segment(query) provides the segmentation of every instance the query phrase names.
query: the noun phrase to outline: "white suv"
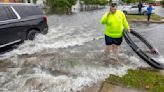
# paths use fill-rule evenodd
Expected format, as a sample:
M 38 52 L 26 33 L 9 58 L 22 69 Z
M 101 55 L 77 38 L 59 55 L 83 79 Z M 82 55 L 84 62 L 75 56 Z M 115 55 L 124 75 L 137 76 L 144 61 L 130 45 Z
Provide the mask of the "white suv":
M 122 9 L 122 11 L 126 14 L 139 14 L 138 10 L 138 6 L 136 5 L 131 5 L 129 6 L 124 6 Z M 146 15 L 147 13 L 147 8 L 148 6 L 147 5 L 143 5 L 141 13 L 142 14 Z M 153 6 L 153 10 L 152 13 L 155 13 L 155 8 Z

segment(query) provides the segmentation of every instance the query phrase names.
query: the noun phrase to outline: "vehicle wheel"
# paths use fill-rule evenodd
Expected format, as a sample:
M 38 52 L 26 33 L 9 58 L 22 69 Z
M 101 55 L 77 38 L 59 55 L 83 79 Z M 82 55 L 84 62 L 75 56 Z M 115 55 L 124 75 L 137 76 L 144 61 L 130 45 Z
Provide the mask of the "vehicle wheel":
M 27 34 L 27 35 L 26 39 L 29 40 L 34 40 L 35 36 L 39 33 L 39 31 L 32 29 L 34 30 L 30 30 Z
M 126 15 L 129 14 L 125 11 L 122 12 Z

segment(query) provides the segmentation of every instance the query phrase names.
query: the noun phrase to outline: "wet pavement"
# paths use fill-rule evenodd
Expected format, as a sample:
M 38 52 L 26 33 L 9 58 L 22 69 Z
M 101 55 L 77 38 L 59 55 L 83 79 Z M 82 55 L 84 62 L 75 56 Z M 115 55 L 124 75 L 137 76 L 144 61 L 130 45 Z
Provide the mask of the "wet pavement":
M 88 12 L 82 12 L 77 14 L 71 15 L 53 15 L 48 17 L 50 29 L 48 35 L 38 35 L 34 41 L 27 41 L 21 45 L 16 49 L 7 53 L 1 55 L 0 66 L 0 92 L 62 92 L 75 92 L 79 91 L 85 87 L 89 87 L 96 82 L 101 81 L 108 77 L 109 74 L 114 74 L 120 76 L 125 75 L 129 68 L 134 69 L 141 67 L 148 67 L 148 65 L 138 57 L 135 54 L 128 45 L 124 41 L 121 47 L 122 51 L 117 60 L 104 53 L 103 50 L 105 45 L 104 40 L 104 32 L 103 34 L 104 27 L 99 22 L 102 16 L 106 10 L 106 9 Z M 164 40 L 163 42 L 164 36 L 164 24 L 149 24 L 151 25 L 143 24 L 130 24 L 132 28 L 139 32 L 147 39 L 164 55 Z M 107 60 L 108 64 L 105 63 Z

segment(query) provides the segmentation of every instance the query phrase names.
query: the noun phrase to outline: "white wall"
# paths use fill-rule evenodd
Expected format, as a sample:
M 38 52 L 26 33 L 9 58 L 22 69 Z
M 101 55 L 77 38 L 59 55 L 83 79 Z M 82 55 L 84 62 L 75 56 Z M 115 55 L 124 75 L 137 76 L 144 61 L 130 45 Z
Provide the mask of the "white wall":
M 81 1 L 77 0 L 76 4 L 73 6 L 72 7 L 72 12 L 79 12 L 80 10 L 80 2 Z

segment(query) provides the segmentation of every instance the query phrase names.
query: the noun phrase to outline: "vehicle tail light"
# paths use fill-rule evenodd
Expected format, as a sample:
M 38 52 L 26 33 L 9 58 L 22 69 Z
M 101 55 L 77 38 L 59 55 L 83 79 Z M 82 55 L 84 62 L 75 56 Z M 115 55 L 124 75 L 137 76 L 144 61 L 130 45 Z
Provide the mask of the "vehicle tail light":
M 46 23 L 47 23 L 47 16 L 44 16 L 43 18 Z

